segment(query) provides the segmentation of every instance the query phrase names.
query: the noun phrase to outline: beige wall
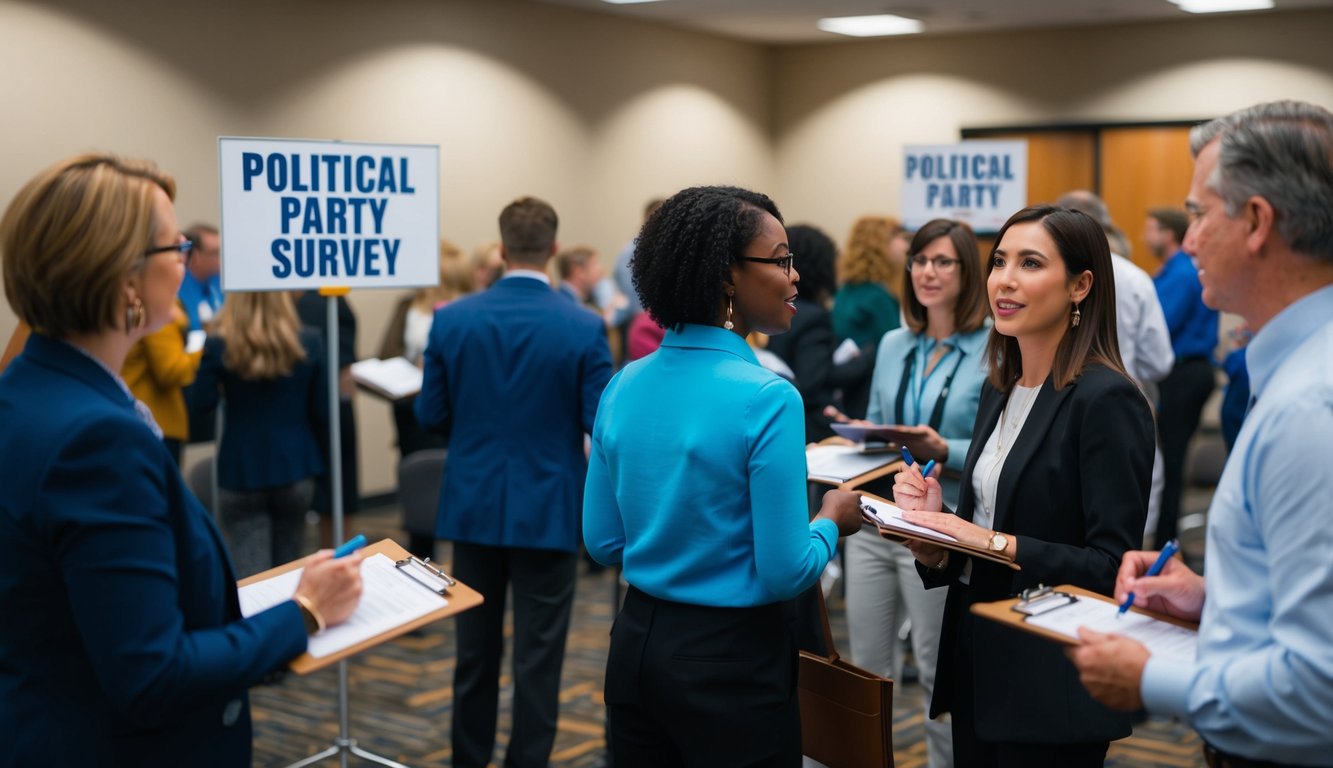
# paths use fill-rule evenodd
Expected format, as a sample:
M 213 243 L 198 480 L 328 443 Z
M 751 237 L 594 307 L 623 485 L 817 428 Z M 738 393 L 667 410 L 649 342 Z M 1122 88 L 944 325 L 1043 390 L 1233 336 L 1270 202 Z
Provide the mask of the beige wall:
M 632 235 L 645 200 L 690 184 L 726 181 L 772 192 L 789 220 L 817 223 L 839 240 L 861 212 L 897 210 L 902 143 L 955 141 L 961 127 L 1094 120 L 1190 119 L 1212 116 L 1255 101 L 1294 96 L 1333 106 L 1333 53 L 1320 33 L 1333 27 L 1333 12 L 1260 15 L 1160 24 L 799 46 L 774 49 L 558 7 L 507 0 L 208 2 L 201 0 L 53 0 L 38 3 L 0 0 L 0 98 L 8 108 L 0 126 L 0 202 L 40 168 L 77 150 L 100 149 L 153 158 L 179 178 L 181 219 L 217 219 L 216 137 L 223 134 L 440 144 L 443 234 L 467 248 L 493 237 L 498 209 L 518 193 L 544 195 L 561 211 L 561 242 L 592 244 L 608 259 Z M 363 493 L 391 491 L 395 458 L 388 408 L 374 399 L 359 398 Z M 367 290 L 351 297 L 360 319 L 359 354 L 374 355 L 396 293 Z M 16 321 L 7 304 L 0 302 L 0 334 L 7 338 Z
M 931 38 L 897 39 L 803 46 L 785 51 L 776 64 L 778 91 L 775 121 L 776 195 L 788 220 L 816 223 L 842 242 L 854 218 L 866 212 L 895 213 L 899 210 L 903 144 L 956 142 L 962 128 L 1106 121 L 1194 120 L 1213 117 L 1256 102 L 1293 97 L 1333 107 L 1333 48 L 1327 44 L 1327 30 L 1333 29 L 1333 12 L 1323 12 L 1206 17 L 1177 22 Z
M 93 148 L 152 158 L 178 177 L 180 219 L 218 220 L 217 135 L 264 135 L 386 142 L 437 143 L 441 146 L 442 234 L 467 248 L 496 237 L 496 216 L 503 205 L 518 194 L 533 193 L 549 199 L 562 216 L 561 241 L 592 244 L 610 259 L 637 229 L 644 201 L 689 184 L 716 180 L 770 189 L 774 178 L 768 128 L 770 104 L 766 52 L 755 46 L 563 8 L 494 0 L 471 2 L 424 1 L 228 2 L 121 0 L 115 3 L 69 1 L 36 3 L 0 2 L 0 100 L 10 106 L 0 124 L 0 201 L 9 201 L 19 186 L 41 168 L 69 154 Z M 358 398 L 362 493 L 392 491 L 396 456 L 389 408 L 363 395 Z M 365 291 L 350 298 L 359 318 L 358 354 L 375 354 L 397 291 Z M 0 334 L 6 339 L 17 321 L 6 303 L 0 301 Z

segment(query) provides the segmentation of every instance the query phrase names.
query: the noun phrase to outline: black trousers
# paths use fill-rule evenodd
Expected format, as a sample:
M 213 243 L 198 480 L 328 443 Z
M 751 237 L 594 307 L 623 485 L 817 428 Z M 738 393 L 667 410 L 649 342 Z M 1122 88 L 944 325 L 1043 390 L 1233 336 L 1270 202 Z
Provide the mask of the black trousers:
M 607 665 L 605 696 L 612 749 L 617 766 L 713 766 L 735 768 L 746 766 L 800 766 L 802 761 L 797 687 L 797 655 L 792 637 L 790 611 L 781 603 L 748 608 L 705 607 L 662 600 L 631 587 L 614 625 Z
M 972 665 L 975 646 L 972 629 L 977 621 L 988 621 L 971 613 L 969 600 L 965 600 L 959 617 L 957 641 L 954 646 L 951 700 L 953 759 L 958 768 L 1029 768 L 1033 766 L 1060 766 L 1064 768 L 1101 768 L 1110 742 L 1063 744 L 1010 743 L 982 741 L 976 733 L 975 685 Z
M 1158 423 L 1163 455 L 1164 481 L 1160 513 L 1153 545 L 1159 548 L 1178 534 L 1178 522 L 1183 491 L 1185 465 L 1190 441 L 1200 422 L 1201 412 L 1215 385 L 1213 366 L 1206 358 L 1195 357 L 1178 360 L 1170 373 L 1159 385 L 1160 399 Z
M 503 631 L 507 589 L 512 587 L 514 624 L 512 670 L 514 685 L 512 727 L 504 765 L 513 768 L 547 766 L 556 733 L 559 687 L 577 572 L 577 554 L 561 551 L 497 547 L 454 542 L 453 574 L 483 595 L 484 604 L 457 617 L 457 664 L 455 672 L 452 723 L 453 761 L 454 768 L 484 768 L 491 760 L 496 734 L 501 659 L 505 643 Z

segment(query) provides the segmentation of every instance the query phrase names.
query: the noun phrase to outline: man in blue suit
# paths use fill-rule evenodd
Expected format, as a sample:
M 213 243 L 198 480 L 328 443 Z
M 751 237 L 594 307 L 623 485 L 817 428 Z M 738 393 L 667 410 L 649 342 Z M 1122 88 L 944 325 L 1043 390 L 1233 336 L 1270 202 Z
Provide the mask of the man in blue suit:
M 514 605 L 513 676 L 515 683 L 512 730 L 505 766 L 546 766 L 556 732 L 559 682 L 574 592 L 586 458 L 583 434 L 591 432 L 599 398 L 611 374 L 610 355 L 602 320 L 553 291 L 545 267 L 556 248 L 557 215 L 548 203 L 526 196 L 504 207 L 499 219 L 506 274 L 487 291 L 450 303 L 436 313 L 424 358 L 424 383 L 414 407 L 421 427 L 448 435 L 450 449 L 441 492 L 437 536 L 454 542 L 453 573 L 486 597 L 482 607 L 459 616 L 452 727 L 453 765 L 484 767 L 490 762 L 495 740 L 506 589 L 512 586 Z

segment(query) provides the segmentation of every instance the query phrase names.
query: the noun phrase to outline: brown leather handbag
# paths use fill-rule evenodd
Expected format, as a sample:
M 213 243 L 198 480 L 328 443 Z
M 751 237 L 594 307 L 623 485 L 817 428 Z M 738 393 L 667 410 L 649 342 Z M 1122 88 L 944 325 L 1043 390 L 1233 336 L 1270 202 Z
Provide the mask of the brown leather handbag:
M 828 656 L 800 651 L 798 688 L 804 754 L 832 768 L 863 768 L 873 766 L 893 767 L 892 728 L 892 680 L 872 674 L 841 659 L 835 650 L 822 591 L 817 589 L 819 609 Z

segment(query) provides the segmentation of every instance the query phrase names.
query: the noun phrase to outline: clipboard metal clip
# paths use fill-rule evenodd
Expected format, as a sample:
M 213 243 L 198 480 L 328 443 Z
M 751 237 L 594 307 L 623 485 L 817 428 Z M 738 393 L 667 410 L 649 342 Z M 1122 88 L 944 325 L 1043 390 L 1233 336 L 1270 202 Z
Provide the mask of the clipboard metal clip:
M 395 565 L 402 573 L 433 592 L 441 596 L 445 595 L 450 587 L 456 586 L 456 581 L 446 573 L 431 562 L 429 557 L 424 560 L 420 559 L 414 555 L 407 558 L 395 561 Z
M 1028 616 L 1036 616 L 1077 602 L 1077 597 L 1068 593 L 1055 591 L 1053 587 L 1040 584 L 1036 586 L 1026 589 L 1020 593 L 1018 602 L 1011 609 Z

